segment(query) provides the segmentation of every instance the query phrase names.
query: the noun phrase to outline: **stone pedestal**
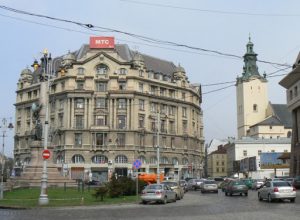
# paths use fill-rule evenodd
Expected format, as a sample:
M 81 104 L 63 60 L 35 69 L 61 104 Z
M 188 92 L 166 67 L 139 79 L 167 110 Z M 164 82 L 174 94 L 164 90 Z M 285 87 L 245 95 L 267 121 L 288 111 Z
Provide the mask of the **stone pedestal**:
M 43 168 L 43 163 L 44 159 L 42 157 L 42 153 L 44 149 L 41 141 L 33 141 L 31 145 L 31 159 L 30 164 L 25 167 L 20 177 L 15 177 L 14 181 L 18 185 L 41 186 L 41 180 Z M 76 186 L 76 181 L 62 175 L 62 171 L 58 169 L 62 167 L 57 165 L 53 162 L 53 148 L 47 148 L 50 152 L 50 157 L 47 161 L 48 187 L 55 186 L 64 186 L 65 182 L 67 186 Z

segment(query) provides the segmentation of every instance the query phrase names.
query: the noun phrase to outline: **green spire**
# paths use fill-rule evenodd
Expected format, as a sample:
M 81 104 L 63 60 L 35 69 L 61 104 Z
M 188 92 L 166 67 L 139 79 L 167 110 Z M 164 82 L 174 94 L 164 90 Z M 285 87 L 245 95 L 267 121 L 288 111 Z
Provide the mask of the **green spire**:
M 249 33 L 249 41 L 246 46 L 247 51 L 245 55 L 244 56 L 244 61 L 243 74 L 243 78 L 247 79 L 255 75 L 260 76 L 256 62 L 257 60 L 257 54 L 255 53 L 253 49 L 254 45 L 251 41 L 251 37 Z

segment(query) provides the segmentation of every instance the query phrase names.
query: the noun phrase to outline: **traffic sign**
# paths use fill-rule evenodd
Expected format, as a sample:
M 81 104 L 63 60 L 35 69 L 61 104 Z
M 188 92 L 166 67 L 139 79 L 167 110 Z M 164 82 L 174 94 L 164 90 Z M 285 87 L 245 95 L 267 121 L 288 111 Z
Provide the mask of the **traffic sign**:
M 134 169 L 138 169 L 142 166 L 142 162 L 138 159 L 136 159 L 133 163 L 133 167 Z
M 43 159 L 49 159 L 50 157 L 50 151 L 46 149 L 44 151 L 43 149 L 42 155 Z

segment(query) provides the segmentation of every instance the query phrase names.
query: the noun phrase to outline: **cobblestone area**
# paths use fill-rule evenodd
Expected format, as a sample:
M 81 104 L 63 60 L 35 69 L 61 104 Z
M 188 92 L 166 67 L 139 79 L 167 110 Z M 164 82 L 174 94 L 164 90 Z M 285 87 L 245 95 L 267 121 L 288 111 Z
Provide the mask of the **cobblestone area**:
M 215 220 L 226 219 L 230 220 L 241 219 L 245 220 L 260 219 L 268 220 L 299 219 L 300 211 L 300 190 L 297 195 L 296 203 L 282 202 L 269 203 L 265 201 L 261 202 L 258 201 L 256 191 L 249 191 L 249 197 L 239 196 L 225 197 L 224 193 L 220 192 L 217 194 L 202 194 L 198 191 L 193 191 L 186 194 L 183 200 L 178 201 L 175 203 L 169 203 L 165 205 L 157 204 L 150 204 L 146 205 L 138 204 L 131 204 L 107 206 L 79 207 L 57 208 L 46 208 L 26 210 L 10 210 L 0 209 L 0 219 L 7 220 L 21 219 L 28 220 L 37 219 L 54 220 L 74 220 L 79 219 L 84 220 L 107 219 L 107 220 L 126 219 L 141 219 L 146 220 L 161 219 L 165 220 L 170 219 L 181 220 L 186 219 L 197 220 L 202 219 Z

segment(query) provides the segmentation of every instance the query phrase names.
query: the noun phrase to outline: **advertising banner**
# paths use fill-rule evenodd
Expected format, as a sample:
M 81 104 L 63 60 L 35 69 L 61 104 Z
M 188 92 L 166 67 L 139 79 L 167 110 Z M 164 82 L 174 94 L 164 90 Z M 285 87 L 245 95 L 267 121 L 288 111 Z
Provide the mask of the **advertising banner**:
M 261 169 L 267 169 L 284 168 L 289 168 L 289 164 L 283 164 L 283 161 L 277 158 L 279 157 L 284 153 L 282 152 L 273 152 L 271 153 L 261 153 L 260 158 Z
M 102 49 L 109 48 L 113 49 L 115 45 L 114 38 L 115 37 L 90 37 L 90 48 Z
M 257 171 L 256 159 L 255 155 L 254 157 L 249 157 L 249 171 Z

